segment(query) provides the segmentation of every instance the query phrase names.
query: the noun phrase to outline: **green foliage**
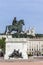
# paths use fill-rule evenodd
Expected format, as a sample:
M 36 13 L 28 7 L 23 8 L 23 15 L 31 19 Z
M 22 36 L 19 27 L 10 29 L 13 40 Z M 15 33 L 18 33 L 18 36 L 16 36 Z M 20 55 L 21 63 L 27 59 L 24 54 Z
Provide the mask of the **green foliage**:
M 12 34 L 13 39 L 14 38 L 18 38 L 18 34 L 16 33 L 14 34 Z
M 3 51 L 5 54 L 5 38 L 1 38 L 3 39 L 0 39 L 0 47 Z
M 35 37 L 31 35 L 27 35 L 27 38 L 33 38 Z
M 35 37 L 37 38 L 40 37 L 38 38 L 43 37 L 43 34 L 36 34 Z
M 30 35 L 25 34 L 27 33 L 22 34 L 18 33 L 15 33 L 11 35 L 13 36 L 11 37 L 16 38 L 34 38 L 34 36 Z

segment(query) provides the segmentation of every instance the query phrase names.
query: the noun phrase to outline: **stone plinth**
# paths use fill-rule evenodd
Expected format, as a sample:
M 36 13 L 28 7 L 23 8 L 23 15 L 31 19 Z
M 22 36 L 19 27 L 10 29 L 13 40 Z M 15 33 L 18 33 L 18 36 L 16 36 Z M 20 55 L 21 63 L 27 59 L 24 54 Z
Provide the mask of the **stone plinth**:
M 9 59 L 9 55 L 12 54 L 13 50 L 14 52 L 14 49 L 18 50 L 19 48 L 19 52 L 22 52 L 22 55 L 23 59 L 28 59 L 27 52 L 27 42 L 25 38 L 13 38 L 9 37 L 7 38 L 6 39 L 6 46 L 5 57 L 3 58 L 8 59 Z

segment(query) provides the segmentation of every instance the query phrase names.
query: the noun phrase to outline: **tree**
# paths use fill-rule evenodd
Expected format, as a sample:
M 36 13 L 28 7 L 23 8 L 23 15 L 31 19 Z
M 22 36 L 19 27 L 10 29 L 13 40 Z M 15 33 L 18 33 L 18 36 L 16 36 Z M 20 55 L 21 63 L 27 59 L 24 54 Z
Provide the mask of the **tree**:
M 2 50 L 5 54 L 5 38 L 1 38 L 3 39 L 0 39 L 0 49 L 2 49 Z

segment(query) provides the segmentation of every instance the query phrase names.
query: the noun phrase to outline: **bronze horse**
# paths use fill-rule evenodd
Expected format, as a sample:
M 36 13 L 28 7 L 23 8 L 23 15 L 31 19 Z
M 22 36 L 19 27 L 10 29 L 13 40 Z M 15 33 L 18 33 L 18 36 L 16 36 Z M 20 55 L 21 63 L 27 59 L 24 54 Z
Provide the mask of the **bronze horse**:
M 13 31 L 17 31 L 19 34 L 22 30 L 22 28 L 24 24 L 24 20 L 20 20 L 17 22 L 15 23 L 17 24 L 6 26 L 6 31 L 7 33 L 11 33 Z

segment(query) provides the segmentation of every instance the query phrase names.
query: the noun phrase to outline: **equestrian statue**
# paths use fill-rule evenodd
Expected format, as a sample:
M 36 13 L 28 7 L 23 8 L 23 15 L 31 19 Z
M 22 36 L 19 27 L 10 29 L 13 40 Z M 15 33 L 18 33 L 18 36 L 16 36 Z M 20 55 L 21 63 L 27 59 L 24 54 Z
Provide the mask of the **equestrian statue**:
M 22 28 L 24 24 L 24 20 L 20 19 L 22 20 L 17 21 L 15 16 L 12 23 L 12 25 L 10 25 L 6 26 L 5 34 L 6 33 L 12 34 L 11 33 L 12 31 L 16 31 L 17 33 L 21 33 L 22 32 Z

